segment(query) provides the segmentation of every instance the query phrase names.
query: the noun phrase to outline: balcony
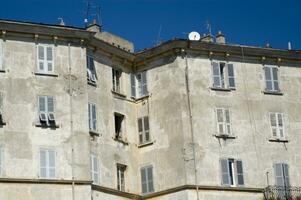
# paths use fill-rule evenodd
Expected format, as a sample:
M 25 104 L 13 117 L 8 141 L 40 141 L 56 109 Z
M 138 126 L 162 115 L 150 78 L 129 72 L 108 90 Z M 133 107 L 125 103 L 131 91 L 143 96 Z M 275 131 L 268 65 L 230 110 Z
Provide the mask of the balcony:
M 269 186 L 264 189 L 264 199 L 267 200 L 301 200 L 301 187 L 292 187 L 274 186 Z

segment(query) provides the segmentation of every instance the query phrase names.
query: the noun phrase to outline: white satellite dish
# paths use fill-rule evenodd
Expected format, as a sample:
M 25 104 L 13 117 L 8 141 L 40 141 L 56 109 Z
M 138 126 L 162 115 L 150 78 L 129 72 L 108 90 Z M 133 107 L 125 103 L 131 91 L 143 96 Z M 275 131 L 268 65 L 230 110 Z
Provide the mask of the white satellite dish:
M 196 41 L 200 40 L 200 34 L 198 32 L 194 31 L 192 32 L 190 32 L 188 38 L 190 39 L 188 40 Z

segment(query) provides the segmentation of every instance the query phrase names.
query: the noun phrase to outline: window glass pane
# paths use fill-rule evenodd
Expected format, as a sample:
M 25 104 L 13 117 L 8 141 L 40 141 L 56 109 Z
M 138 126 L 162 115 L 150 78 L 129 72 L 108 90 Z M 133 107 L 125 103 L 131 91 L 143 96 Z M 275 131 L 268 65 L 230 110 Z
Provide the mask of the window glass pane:
M 272 82 L 270 81 L 266 81 L 266 89 L 269 91 L 273 90 Z
M 274 89 L 275 91 L 279 91 L 279 86 L 278 81 L 274 81 L 273 83 L 274 85 Z
M 50 62 L 48 62 L 48 72 L 54 71 L 53 70 L 53 64 Z
M 278 186 L 284 186 L 284 179 L 283 174 L 282 165 L 280 162 L 279 164 L 275 164 L 274 168 L 275 168 L 276 184 Z
M 136 97 L 136 84 L 135 75 L 133 74 L 130 75 L 131 83 L 131 95 L 132 97 Z
M 276 114 L 278 115 L 278 126 L 282 127 L 283 125 L 282 114 L 280 113 Z
M 225 118 L 227 123 L 230 123 L 230 114 L 228 109 L 223 110 L 225 111 Z

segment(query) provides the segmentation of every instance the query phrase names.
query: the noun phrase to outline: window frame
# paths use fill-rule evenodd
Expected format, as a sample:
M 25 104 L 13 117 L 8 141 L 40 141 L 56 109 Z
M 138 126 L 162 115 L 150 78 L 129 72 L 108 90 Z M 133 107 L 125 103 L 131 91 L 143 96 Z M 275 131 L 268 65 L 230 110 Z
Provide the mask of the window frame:
M 91 179 L 93 184 L 100 184 L 100 174 L 99 170 L 100 170 L 99 160 L 97 155 L 92 153 L 91 155 L 90 153 L 90 173 Z M 95 167 L 95 163 L 96 161 L 96 165 L 97 169 L 93 168 Z M 95 175 L 97 178 L 97 180 L 95 180 Z
M 270 129 L 271 133 L 271 137 L 275 139 L 284 139 L 288 136 L 286 136 L 285 127 L 285 122 L 284 117 L 285 117 L 284 113 L 278 112 L 269 112 L 268 115 Z M 282 121 L 282 130 L 283 136 L 281 137 L 280 133 L 279 122 L 279 115 L 281 115 Z M 272 123 L 271 116 L 273 113 L 275 116 L 276 126 L 272 126 Z M 273 129 L 276 129 L 276 136 L 274 136 L 273 131 Z
M 91 54 L 87 54 L 86 57 L 86 64 L 87 76 L 87 80 L 89 84 L 96 85 L 97 83 L 97 75 L 95 63 L 95 59 L 93 55 Z M 91 60 L 92 58 L 92 63 L 93 63 L 91 67 Z M 91 69 L 92 68 L 94 69 Z
M 216 123 L 217 131 L 217 136 L 230 136 L 228 137 L 234 136 L 232 127 L 232 123 L 231 116 L 232 116 L 230 108 L 224 107 L 216 107 L 215 110 Z M 223 121 L 221 122 L 219 122 L 219 117 L 218 113 L 220 109 L 222 111 Z M 229 117 L 229 122 L 227 122 L 226 111 L 228 111 Z M 223 127 L 223 133 L 220 133 L 220 125 L 224 126 Z M 230 133 L 227 132 L 230 131 Z M 229 125 L 229 130 L 228 128 Z
M 51 126 L 52 125 L 56 126 L 56 120 L 55 109 L 56 111 L 55 104 L 55 100 L 54 96 L 44 95 L 38 95 L 38 118 L 41 125 Z M 45 104 L 45 111 L 41 111 L 40 108 L 40 98 L 44 98 Z M 52 98 L 53 106 L 53 111 L 49 111 L 48 104 L 48 99 L 51 98 Z M 41 122 L 44 120 L 41 120 L 41 114 L 45 114 L 46 118 L 45 124 Z M 54 120 L 51 120 L 50 119 L 50 114 L 53 114 Z M 51 124 L 50 120 L 51 121 L 53 122 Z
M 228 61 L 215 60 L 211 60 L 212 81 L 212 89 L 231 90 L 235 90 L 236 88 L 236 78 L 235 68 L 233 63 Z M 217 64 L 218 68 L 218 75 L 215 74 L 215 64 Z M 215 82 L 215 78 L 218 78 L 219 80 L 219 85 L 216 85 Z M 232 75 L 228 74 L 230 73 L 229 66 L 231 66 L 233 74 Z M 221 71 L 221 64 L 224 64 L 223 71 Z M 231 86 L 230 79 L 234 80 L 233 81 L 233 86 Z
M 55 45 L 51 44 L 40 43 L 36 45 L 37 59 L 37 72 L 41 74 L 48 74 L 53 75 L 55 72 Z M 44 56 L 43 54 L 44 58 L 43 60 L 40 60 L 39 55 L 39 47 L 41 47 L 43 48 Z M 52 56 L 52 60 L 50 61 L 47 60 L 48 55 L 47 50 L 47 48 L 51 48 Z M 52 65 L 52 69 L 50 72 L 48 69 L 48 64 L 51 63 Z M 40 61 L 43 61 L 43 70 L 40 69 Z
M 39 151 L 39 178 L 42 179 L 56 179 L 57 175 L 57 153 L 55 149 L 49 148 L 41 148 Z M 49 152 L 51 152 L 51 150 L 54 154 L 54 167 L 52 167 L 54 170 L 54 176 L 52 177 L 50 177 L 50 168 L 51 168 L 49 164 L 49 160 L 50 160 L 49 156 Z M 42 172 L 41 155 L 42 151 L 45 151 L 45 163 L 46 161 L 45 168 L 46 176 L 44 177 L 42 176 Z
M 137 98 L 137 99 L 145 97 L 149 95 L 148 86 L 148 73 L 145 69 L 145 71 L 141 71 L 139 72 L 133 73 L 130 75 L 131 91 L 131 97 L 133 98 Z M 141 80 L 139 83 L 138 76 L 141 76 Z M 131 79 L 135 78 L 134 79 L 134 80 Z M 136 94 L 133 94 L 134 93 Z
M 89 132 L 97 133 L 97 126 L 98 128 L 97 124 L 98 120 L 97 121 L 98 116 L 97 111 L 97 107 L 95 103 L 93 103 L 89 102 L 88 105 L 88 118 L 89 128 Z M 93 114 L 92 110 L 93 106 L 95 109 L 95 119 L 93 118 Z M 95 130 L 94 127 L 94 122 L 95 124 Z
M 141 193 L 145 195 L 145 194 L 149 194 L 155 192 L 154 181 L 154 169 L 153 165 L 147 165 L 140 168 L 141 187 Z M 146 186 L 146 190 L 148 190 L 144 192 L 143 189 L 143 185 L 144 183 L 142 179 L 142 170 L 145 170 L 146 176 L 146 180 L 145 182 Z M 148 169 L 151 169 L 152 179 L 150 182 L 149 178 Z
M 147 144 L 147 143 L 151 142 L 150 129 L 149 116 L 147 115 L 148 116 L 139 117 L 137 120 L 138 136 L 139 145 Z M 145 129 L 145 120 L 147 117 L 148 125 L 148 130 Z M 140 131 L 139 127 L 140 127 L 139 123 L 139 119 L 140 121 L 141 119 L 142 131 Z M 146 140 L 146 135 L 148 131 L 148 138 L 150 139 Z M 142 141 L 140 138 L 141 135 Z
M 220 170 L 221 184 L 222 186 L 237 187 L 244 187 L 245 184 L 244 171 L 243 163 L 241 159 L 227 158 L 221 158 L 219 164 L 220 162 Z M 224 160 L 225 161 L 227 162 L 227 174 L 224 174 L 223 168 L 222 164 Z M 224 175 L 227 175 L 228 179 L 227 177 L 229 183 L 224 183 L 224 179 L 223 181 Z M 239 174 L 238 169 L 238 162 L 240 162 L 241 166 L 241 171 Z M 241 176 L 241 181 L 244 183 L 240 184 L 239 177 L 239 176 Z
M 112 91 L 117 92 L 115 93 L 120 93 L 124 92 L 122 90 L 122 76 L 123 72 L 120 68 L 114 67 L 112 67 Z M 116 76 L 116 72 L 120 73 L 118 78 L 117 76 Z M 120 84 L 117 84 L 118 83 Z
M 117 171 L 117 190 L 125 192 L 126 184 L 125 185 L 126 172 L 127 166 L 122 164 L 117 163 L 116 167 Z
M 124 114 L 116 112 L 114 112 L 114 138 L 117 140 L 123 140 L 125 139 L 126 125 L 126 116 Z M 122 117 L 120 128 L 121 130 L 118 134 L 116 131 L 116 117 Z
M 279 66 L 275 65 L 264 65 L 263 68 L 264 78 L 265 84 L 264 82 L 265 88 L 265 90 L 263 91 L 268 92 L 275 93 L 279 93 L 281 92 L 280 85 L 280 78 L 279 74 L 280 74 L 279 70 Z M 267 80 L 266 71 L 266 69 L 269 69 L 270 80 Z M 277 81 L 275 78 L 273 73 L 273 69 L 276 69 L 277 79 Z M 271 82 L 271 87 L 273 88 L 269 89 L 268 86 L 268 82 Z M 277 82 L 278 86 L 278 90 L 275 89 L 275 82 Z

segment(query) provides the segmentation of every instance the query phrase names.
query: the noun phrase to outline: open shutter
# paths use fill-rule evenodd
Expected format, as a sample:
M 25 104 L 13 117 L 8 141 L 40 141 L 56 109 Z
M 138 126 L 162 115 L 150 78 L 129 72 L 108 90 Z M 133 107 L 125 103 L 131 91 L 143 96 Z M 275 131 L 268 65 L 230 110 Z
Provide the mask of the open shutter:
M 244 184 L 243 168 L 242 162 L 241 160 L 237 160 L 236 163 L 237 179 L 238 186 L 243 186 Z
M 270 69 L 273 71 L 272 72 L 273 80 L 272 78 L 273 86 L 273 90 L 275 91 L 279 91 L 279 87 L 278 74 L 278 68 L 274 67 Z
M 145 137 L 144 135 L 145 142 L 146 142 L 150 141 L 149 128 L 149 119 L 147 115 L 145 118 L 144 116 L 144 131 Z
M 1 39 L 0 42 L 0 70 L 3 70 L 4 68 L 3 62 L 4 58 L 3 60 L 4 57 L 3 52 L 3 45 Z
M 143 142 L 143 123 L 142 118 L 138 118 L 138 127 L 139 139 L 139 143 L 142 144 Z
M 148 91 L 147 90 L 147 75 L 145 70 L 143 73 L 142 71 L 142 96 L 147 95 Z
M 213 87 L 221 87 L 221 77 L 219 65 L 217 62 L 212 62 L 213 72 Z
M 89 102 L 88 107 L 88 116 L 89 130 L 93 129 L 92 128 L 92 119 L 91 115 L 92 117 L 91 112 L 91 105 Z
M 273 137 L 277 137 L 277 126 L 276 113 L 270 113 L 270 122 L 272 131 L 272 135 Z
M 135 78 L 136 80 L 135 74 L 131 74 L 130 77 L 131 81 L 130 79 L 131 83 L 131 95 L 132 97 L 136 97 L 136 82 Z
M 273 90 L 272 82 L 271 67 L 266 67 L 268 66 L 264 67 L 265 74 L 266 86 L 266 90 L 271 91 Z
M 49 72 L 53 72 L 53 48 L 51 47 L 46 47 L 47 57 L 47 71 Z
M 223 109 L 217 108 L 216 110 L 217 118 L 218 134 L 223 135 L 221 134 L 225 134 L 224 125 L 224 118 Z
M 49 173 L 48 171 L 49 178 L 55 178 L 55 151 L 51 150 L 48 150 L 48 167 Z
M 147 172 L 146 168 L 141 168 L 141 183 L 142 193 L 146 193 L 148 192 L 147 181 L 148 183 L 147 176 Z
M 275 172 L 276 184 L 278 186 L 284 186 L 284 179 L 283 174 L 282 163 L 278 163 L 274 165 Z
M 40 150 L 40 177 L 43 178 L 47 178 L 47 166 L 46 151 L 44 150 Z
M 151 166 L 147 168 L 147 172 L 148 182 L 148 192 L 152 192 L 154 191 L 153 180 L 153 170 L 152 166 Z
M 283 169 L 284 183 L 286 187 L 289 187 L 290 186 L 289 175 L 289 168 L 288 164 L 284 164 L 286 163 L 282 164 Z
M 227 65 L 228 67 L 228 78 L 229 88 L 235 88 L 235 84 L 234 69 L 233 64 L 229 64 Z
M 92 112 L 92 128 L 95 132 L 96 130 L 97 124 L 96 126 L 97 122 L 97 120 L 96 116 L 97 118 L 96 109 L 96 105 L 95 104 L 91 104 Z
M 44 46 L 40 46 L 39 44 L 38 49 L 38 67 L 39 71 L 44 71 L 45 69 L 44 65 L 45 61 L 45 51 Z
M 221 172 L 221 177 L 222 185 L 230 185 L 230 175 L 229 170 L 228 159 L 222 159 L 220 160 Z
M 230 135 L 231 135 L 231 128 L 230 117 L 230 113 L 229 109 L 225 109 L 224 112 L 225 118 L 224 116 L 225 122 L 225 129 L 227 134 Z

